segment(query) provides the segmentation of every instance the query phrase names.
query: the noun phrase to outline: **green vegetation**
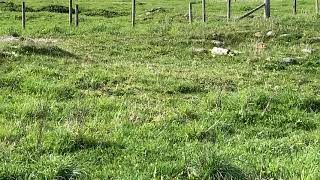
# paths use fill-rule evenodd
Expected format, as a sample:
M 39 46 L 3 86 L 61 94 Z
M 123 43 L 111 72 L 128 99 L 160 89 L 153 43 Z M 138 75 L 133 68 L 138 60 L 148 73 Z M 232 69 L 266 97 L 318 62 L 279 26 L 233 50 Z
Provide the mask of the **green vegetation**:
M 188 1 L 170 0 L 152 0 L 138 2 L 137 25 L 134 29 L 130 27 L 130 0 L 80 0 L 80 28 L 68 27 L 67 1 L 28 1 L 27 30 L 21 31 L 19 0 L 0 2 L 0 179 L 185 179 L 320 179 L 320 173 L 320 37 L 320 19 L 315 14 L 314 1 L 299 1 L 298 16 L 293 16 L 290 2 L 276 0 L 272 1 L 272 19 L 264 20 L 262 11 L 247 19 L 227 22 L 225 18 L 225 1 L 208 1 L 208 24 L 201 23 L 200 5 L 195 7 L 195 23 L 189 26 L 187 19 Z M 242 52 L 234 57 L 224 56 L 214 56 L 205 52 L 193 52 L 192 48 L 213 48 L 212 40 L 224 41 L 224 47 Z M 238 1 L 233 4 L 233 16 L 238 16 L 261 3 L 257 1 Z M 304 48 L 315 49 L 312 53 L 301 52 Z M 282 61 L 290 56 L 295 61 Z M 270 31 L 274 32 L 273 36 L 265 35 Z

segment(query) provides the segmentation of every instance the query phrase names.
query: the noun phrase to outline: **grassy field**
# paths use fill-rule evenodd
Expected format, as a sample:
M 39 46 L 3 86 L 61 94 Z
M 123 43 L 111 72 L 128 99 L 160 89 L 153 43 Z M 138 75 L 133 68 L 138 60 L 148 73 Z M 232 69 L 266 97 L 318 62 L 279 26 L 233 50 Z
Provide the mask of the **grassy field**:
M 315 14 L 314 1 L 298 1 L 298 15 L 292 16 L 292 2 L 281 0 L 272 0 L 272 18 L 265 20 L 261 11 L 241 21 L 226 21 L 226 2 L 221 0 L 208 0 L 208 24 L 201 23 L 201 4 L 195 7 L 195 24 L 189 25 L 187 20 L 188 0 L 151 0 L 138 2 L 137 27 L 130 28 L 130 0 L 82 0 L 77 2 L 80 6 L 80 28 L 68 27 L 67 0 L 41 0 L 27 1 L 27 30 L 21 31 L 20 0 L 0 2 L 0 179 L 320 179 L 320 17 Z M 223 47 L 242 52 L 235 56 L 213 56 L 208 52 L 193 52 L 194 48 L 213 49 L 213 39 L 224 43 Z M 262 2 L 252 0 L 240 0 L 233 3 L 233 17 L 238 17 Z M 283 58 L 294 58 L 292 62 L 284 62 Z M 304 49 L 312 49 L 312 53 L 303 52 Z M 270 31 L 274 32 L 272 36 L 265 35 Z

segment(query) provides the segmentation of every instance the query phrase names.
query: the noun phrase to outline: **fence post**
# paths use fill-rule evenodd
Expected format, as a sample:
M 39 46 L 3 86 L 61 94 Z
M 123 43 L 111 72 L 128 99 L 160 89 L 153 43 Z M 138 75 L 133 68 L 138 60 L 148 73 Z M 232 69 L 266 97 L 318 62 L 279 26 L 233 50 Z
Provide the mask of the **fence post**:
M 227 20 L 230 20 L 231 18 L 231 0 L 227 0 Z
M 206 22 L 206 1 L 204 0 L 202 0 L 202 12 L 203 22 Z
M 270 0 L 265 0 L 265 18 L 270 18 L 271 15 L 270 10 Z
M 25 29 L 26 27 L 26 5 L 24 0 L 22 3 L 22 28 Z
M 316 13 L 318 16 L 319 12 L 319 0 L 316 0 Z
M 136 11 L 136 0 L 132 0 L 132 27 L 136 26 L 135 25 Z
M 72 21 L 73 17 L 72 16 L 73 13 L 72 10 L 73 12 L 72 8 L 73 4 L 73 0 L 69 0 L 69 25 L 71 26 L 72 25 Z
M 297 13 L 297 0 L 293 0 L 293 14 L 296 15 Z
M 193 3 L 189 2 L 189 23 L 191 24 L 193 20 L 192 11 L 192 4 Z
M 75 26 L 78 27 L 79 23 L 79 6 L 80 5 L 76 4 L 75 9 Z

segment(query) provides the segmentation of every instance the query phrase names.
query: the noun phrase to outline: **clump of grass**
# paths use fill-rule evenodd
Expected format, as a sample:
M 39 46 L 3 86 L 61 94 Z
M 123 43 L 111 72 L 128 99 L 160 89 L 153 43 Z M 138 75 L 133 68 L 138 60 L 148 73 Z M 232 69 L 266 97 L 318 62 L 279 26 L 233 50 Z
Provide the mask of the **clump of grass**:
M 42 144 L 44 136 L 45 124 L 48 116 L 50 116 L 50 107 L 45 103 L 43 102 L 39 102 L 35 107 L 35 111 L 34 111 L 28 116 L 31 116 L 36 122 L 37 128 L 37 132 L 36 149 L 39 151 L 43 150 L 42 149 Z
M 60 101 L 66 101 L 74 99 L 76 96 L 77 98 L 78 91 L 77 89 L 71 86 L 63 85 L 64 86 L 60 86 L 54 89 L 55 95 L 56 95 L 56 99 Z
M 232 179 L 239 180 L 243 179 L 247 179 L 246 174 L 240 169 L 230 164 L 218 159 L 219 158 L 211 158 L 211 159 L 204 167 L 205 170 L 204 171 L 205 173 L 203 177 L 205 179 L 215 179 L 219 180 Z
M 215 130 L 216 129 L 210 129 L 203 131 L 198 134 L 197 137 L 198 140 L 204 142 L 208 142 L 215 143 L 217 139 L 217 134 Z
M 175 91 L 179 93 L 185 94 L 200 93 L 207 92 L 204 88 L 198 85 L 190 84 L 182 84 L 178 86 L 177 86 Z
M 1 77 L 0 78 L 0 88 L 8 88 L 12 90 L 16 90 L 20 89 L 20 83 L 22 82 L 22 78 L 14 76 L 3 76 Z
M 10 170 L 12 171 L 1 171 L 0 174 L 0 179 L 7 180 L 25 179 L 27 179 L 31 177 L 32 176 L 27 174 L 29 173 L 25 172 L 17 172 Z
M 316 113 L 320 112 L 320 99 L 319 99 L 315 97 L 312 97 L 304 99 L 301 105 L 300 104 L 300 109 L 304 110 L 308 112 L 316 112 Z
M 317 129 L 317 125 L 315 121 L 306 119 L 302 119 L 304 120 L 300 120 L 295 123 L 294 128 L 297 129 L 301 129 L 307 131 L 311 131 Z
M 55 179 L 60 180 L 64 180 L 77 179 L 81 177 L 83 177 L 87 174 L 81 169 L 80 169 L 74 165 L 70 164 L 69 165 L 61 166 L 57 171 L 55 177 Z
M 303 34 L 298 32 L 291 32 L 287 34 L 283 34 L 283 35 L 278 37 L 278 42 L 280 42 L 284 43 L 289 42 L 293 43 L 296 42 L 296 44 L 299 40 L 303 38 Z
M 185 123 L 195 120 L 199 119 L 199 115 L 195 112 L 194 112 L 191 110 L 185 110 L 179 117 L 179 122 Z
M 19 30 L 15 29 L 17 28 L 11 27 L 7 30 L 7 34 L 10 36 L 15 37 L 20 37 L 21 36 Z
M 75 126 L 75 133 L 77 137 L 82 137 L 86 121 L 85 121 L 87 117 L 89 114 L 89 110 L 85 106 L 81 105 L 79 101 L 75 104 L 75 106 L 73 110 L 70 115 L 70 117 L 72 121 Z
M 236 129 L 234 125 L 232 124 L 226 123 L 222 123 L 224 124 L 221 124 L 219 128 L 221 132 L 225 134 L 226 135 L 234 135 L 236 133 Z

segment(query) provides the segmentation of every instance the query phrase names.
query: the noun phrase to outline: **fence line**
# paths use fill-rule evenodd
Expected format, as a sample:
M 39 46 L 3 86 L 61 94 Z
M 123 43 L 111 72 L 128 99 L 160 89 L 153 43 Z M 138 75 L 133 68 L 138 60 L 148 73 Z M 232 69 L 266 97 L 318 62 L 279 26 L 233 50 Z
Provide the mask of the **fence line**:
M 266 19 L 271 17 L 270 2 L 272 0 L 264 0 L 264 4 L 260 5 L 254 9 L 239 17 L 238 19 L 242 19 L 249 16 L 250 15 L 260 9 L 264 7 L 265 9 L 264 15 Z M 26 29 L 26 4 L 25 0 L 23 0 L 22 3 L 22 29 Z M 136 0 L 132 0 L 132 13 L 131 20 L 132 26 L 133 28 L 136 24 Z M 69 25 L 72 26 L 73 18 L 73 0 L 69 0 Z M 193 6 L 194 4 L 198 4 L 198 2 L 189 2 L 189 18 L 188 18 L 190 25 L 193 21 Z M 206 6 L 206 0 L 201 0 L 202 4 L 202 21 L 205 22 L 207 21 Z M 227 0 L 227 20 L 231 20 L 232 10 L 232 0 Z M 76 4 L 75 7 L 75 26 L 78 27 L 79 25 L 79 13 L 80 13 L 78 4 Z M 320 0 L 315 0 L 315 6 L 316 14 L 319 15 L 320 4 L 319 2 Z M 297 13 L 297 0 L 293 0 L 293 14 L 296 15 Z

